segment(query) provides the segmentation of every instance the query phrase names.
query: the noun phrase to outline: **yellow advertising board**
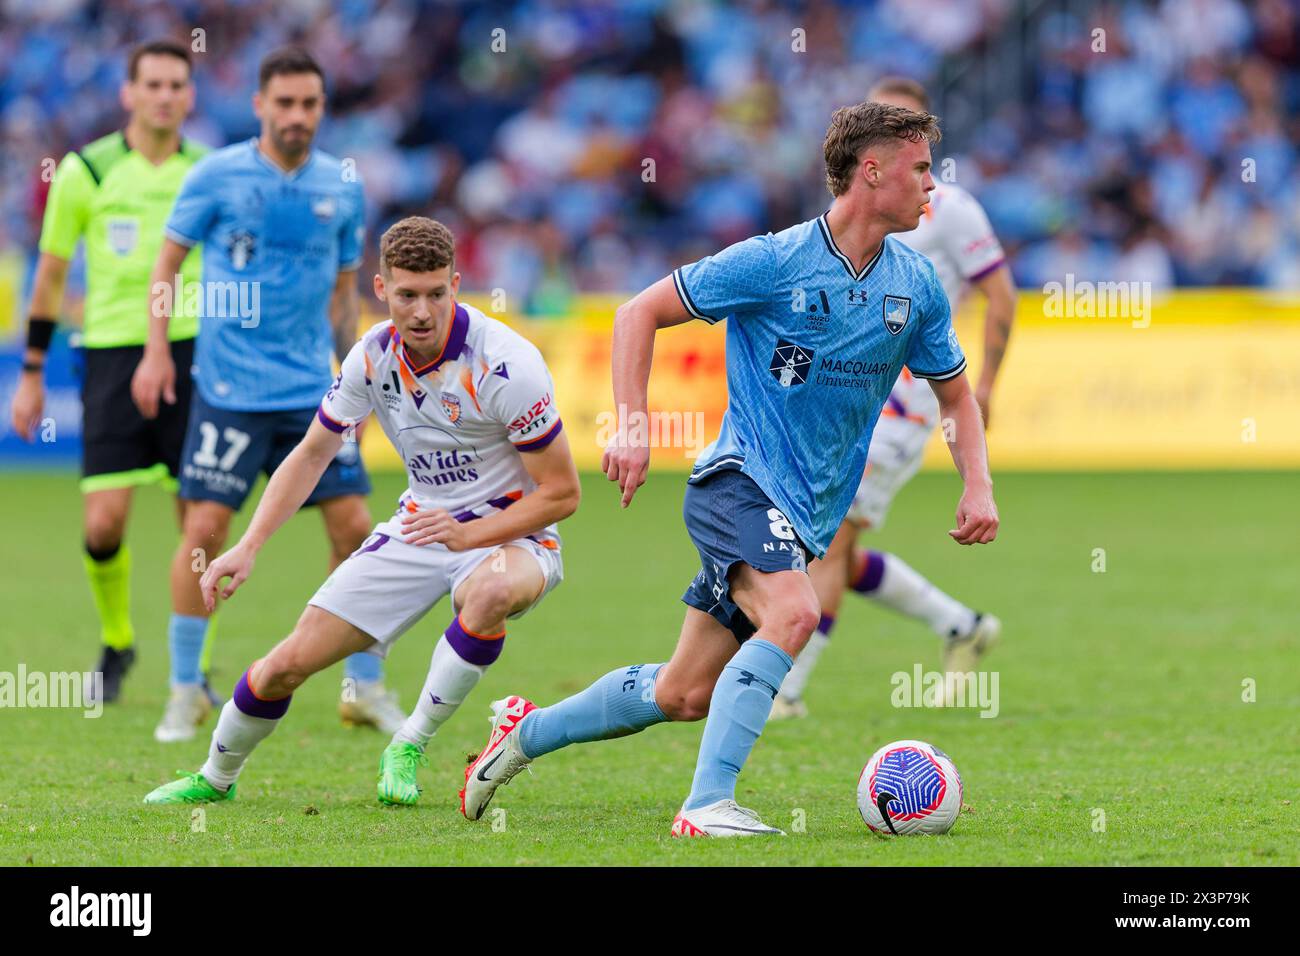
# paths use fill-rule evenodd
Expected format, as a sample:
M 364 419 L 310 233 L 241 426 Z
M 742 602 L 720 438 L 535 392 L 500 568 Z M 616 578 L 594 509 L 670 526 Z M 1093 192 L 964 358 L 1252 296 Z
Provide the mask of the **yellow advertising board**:
M 1014 335 L 994 394 L 989 441 L 993 470 L 1216 468 L 1300 468 L 1300 300 L 1279 298 L 1253 290 L 1180 291 L 1154 302 L 1140 319 L 1066 316 L 1039 292 L 1021 293 Z M 647 431 L 654 469 L 687 470 L 700 449 L 716 436 L 726 402 L 724 328 L 694 321 L 658 334 L 649 396 L 652 414 Z M 583 297 L 570 318 L 537 322 L 509 322 L 542 350 L 555 380 L 556 396 L 579 468 L 598 468 L 602 445 L 614 427 L 609 357 L 612 317 L 621 297 Z M 970 360 L 972 381 L 978 376 L 983 337 L 978 308 L 963 308 L 957 319 L 957 331 Z M 362 445 L 368 464 L 379 469 L 401 467 L 379 428 L 365 431 Z M 925 453 L 927 466 L 951 467 L 938 431 Z M 490 302 L 466 298 L 486 310 Z

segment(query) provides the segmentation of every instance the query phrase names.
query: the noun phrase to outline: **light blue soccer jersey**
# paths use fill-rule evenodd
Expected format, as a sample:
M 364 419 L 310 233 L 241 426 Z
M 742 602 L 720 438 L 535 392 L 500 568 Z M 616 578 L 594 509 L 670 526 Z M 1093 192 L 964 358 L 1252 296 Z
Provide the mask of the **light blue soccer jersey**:
M 727 317 L 726 347 L 729 400 L 718 439 L 701 453 L 689 480 L 695 483 L 723 468 L 745 472 L 784 513 L 805 545 L 821 557 L 846 514 L 863 473 L 872 430 L 904 364 L 917 377 L 940 380 L 958 376 L 967 364 L 952 327 L 949 302 L 928 259 L 889 236 L 877 254 L 859 273 L 834 243 L 825 215 L 783 231 L 743 241 L 673 272 L 678 293 L 690 314 L 711 324 Z
M 288 174 L 260 152 L 255 138 L 212 152 L 193 167 L 183 182 L 166 227 L 166 236 L 187 246 L 203 243 L 204 306 L 196 348 L 196 382 L 204 400 L 215 407 L 239 411 L 269 411 L 313 407 L 333 380 L 330 359 L 333 343 L 327 308 L 338 272 L 356 269 L 361 263 L 364 235 L 363 187 L 355 175 L 346 175 L 340 160 L 314 149 L 305 164 Z

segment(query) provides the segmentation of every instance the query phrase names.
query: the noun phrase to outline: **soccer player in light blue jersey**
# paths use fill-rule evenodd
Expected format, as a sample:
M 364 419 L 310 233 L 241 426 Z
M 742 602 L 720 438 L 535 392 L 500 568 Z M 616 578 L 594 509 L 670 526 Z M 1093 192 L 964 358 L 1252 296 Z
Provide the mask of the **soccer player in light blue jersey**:
M 200 573 L 225 544 L 232 515 L 241 507 L 261 471 L 269 474 L 285 459 L 311 424 L 321 395 L 332 384 L 331 347 L 341 362 L 355 342 L 359 307 L 355 276 L 362 259 L 364 216 L 362 186 L 353 169 L 311 146 L 326 105 L 321 67 L 303 50 L 286 48 L 269 53 L 262 61 L 253 106 L 261 122 L 261 136 L 210 153 L 186 176 L 172 209 L 151 282 L 150 338 L 132 384 L 133 398 L 146 419 L 158 415 L 161 402 L 174 403 L 177 370 L 164 347 L 172 304 L 181 297 L 201 303 L 202 314 L 195 354 L 195 391 L 181 461 L 180 497 L 187 502 L 182 540 L 173 560 L 170 577 L 173 611 L 169 624 L 172 693 L 154 737 L 163 742 L 191 739 L 213 704 L 200 685 L 201 659 L 210 617 L 199 588 Z M 365 498 L 370 488 L 355 442 L 345 443 L 306 502 L 320 507 L 330 545 L 330 567 L 335 567 L 362 544 L 373 526 Z M 380 660 L 360 653 L 348 659 L 342 716 L 392 732 L 406 718 L 383 688 Z M 185 289 L 175 278 L 189 249 L 202 243 L 202 287 Z
M 613 347 L 613 389 L 622 428 L 604 454 L 604 471 L 620 487 L 625 508 L 645 478 L 650 451 L 628 426 L 647 413 L 647 388 L 656 331 L 694 319 L 712 323 L 726 319 L 729 402 L 718 439 L 701 453 L 687 484 L 683 516 L 703 566 L 683 597 L 688 609 L 676 649 L 669 662 L 618 668 L 575 696 L 543 709 L 517 695 L 495 702 L 492 732 L 484 751 L 466 770 L 461 810 L 468 819 L 480 819 L 496 789 L 538 757 L 573 743 L 624 736 L 664 721 L 706 720 L 691 790 L 671 826 L 674 836 L 740 836 L 780 833 L 734 801 L 737 776 L 762 730 L 779 687 L 819 620 L 819 604 L 806 572 L 808 559 L 822 556 L 845 516 L 861 477 L 874 425 L 903 366 L 930 382 L 945 416 L 955 423 L 951 452 L 964 484 L 951 536 L 960 544 L 990 543 L 998 526 L 979 407 L 964 374 L 966 362 L 952 328 L 948 301 L 929 260 L 888 235 L 915 229 L 933 186 L 930 146 L 939 139 L 938 121 L 930 114 L 872 102 L 836 110 L 823 146 L 833 204 L 824 215 L 775 234 L 754 237 L 675 271 L 617 310 Z

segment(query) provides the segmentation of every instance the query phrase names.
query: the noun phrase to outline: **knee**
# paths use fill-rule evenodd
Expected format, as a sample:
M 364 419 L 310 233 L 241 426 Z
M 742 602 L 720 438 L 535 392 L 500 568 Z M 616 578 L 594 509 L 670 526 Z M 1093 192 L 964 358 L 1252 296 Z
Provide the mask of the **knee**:
M 780 647 L 793 658 L 803 649 L 820 620 L 821 609 L 813 594 L 777 606 L 762 624 L 763 637 Z
M 120 548 L 123 539 L 125 516 L 110 513 L 92 512 L 86 516 L 85 535 L 85 543 L 88 551 L 94 554 L 100 554 L 114 552 Z
M 276 648 L 262 660 L 257 668 L 256 680 L 250 679 L 250 687 L 257 696 L 268 699 L 279 699 L 291 694 L 304 683 L 310 674 L 303 661 L 291 648 L 281 646 Z
M 184 525 L 185 544 L 191 548 L 203 548 L 214 554 L 223 546 L 228 533 L 230 517 L 227 512 L 196 507 L 192 505 L 186 511 Z
M 689 722 L 701 720 L 708 716 L 713 687 L 677 687 L 668 682 L 663 685 L 656 684 L 656 702 L 663 713 L 671 721 Z
M 512 608 L 512 589 L 507 575 L 492 573 L 477 579 L 466 595 L 461 609 L 462 619 L 466 627 L 477 631 L 491 629 L 505 620 Z

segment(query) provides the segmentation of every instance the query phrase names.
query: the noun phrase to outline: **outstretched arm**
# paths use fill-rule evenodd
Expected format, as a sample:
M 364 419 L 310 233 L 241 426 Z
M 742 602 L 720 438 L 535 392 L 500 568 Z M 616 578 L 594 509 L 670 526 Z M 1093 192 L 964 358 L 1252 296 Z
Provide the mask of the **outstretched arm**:
M 999 520 L 993 497 L 984 431 L 978 404 L 970 389 L 966 373 L 962 373 L 953 378 L 930 383 L 939 401 L 944 430 L 956 468 L 964 483 L 964 490 L 957 509 L 957 528 L 948 532 L 959 544 L 989 543 L 996 537 Z
M 619 483 L 622 508 L 629 505 L 636 491 L 645 481 L 650 455 L 649 446 L 629 442 L 629 429 L 648 415 L 648 384 L 653 355 L 655 333 L 660 329 L 684 323 L 692 318 L 682 303 L 671 276 L 666 276 L 619 307 L 615 317 L 611 360 L 614 398 L 619 428 L 603 454 L 601 467 L 608 479 Z
M 230 577 L 231 581 L 221 592 L 222 598 L 229 598 L 251 574 L 256 555 L 264 543 L 304 504 L 344 442 L 344 435 L 327 428 L 315 419 L 304 437 L 272 475 L 261 497 L 251 523 L 237 544 L 211 563 L 201 578 L 200 587 L 205 605 L 209 611 L 213 610 L 218 587 L 222 579 Z

